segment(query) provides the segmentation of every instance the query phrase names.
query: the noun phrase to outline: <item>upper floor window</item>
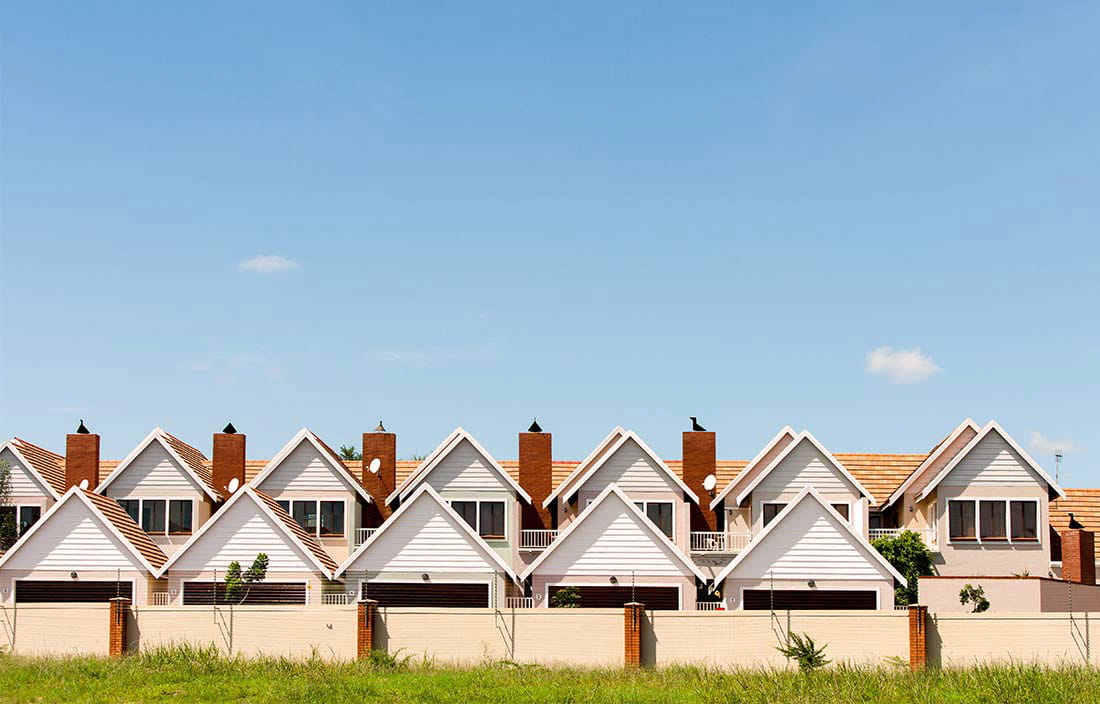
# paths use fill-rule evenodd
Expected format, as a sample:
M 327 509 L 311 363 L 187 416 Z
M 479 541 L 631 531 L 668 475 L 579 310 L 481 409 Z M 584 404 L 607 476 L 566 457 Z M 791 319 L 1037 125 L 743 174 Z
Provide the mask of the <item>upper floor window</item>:
M 345 507 L 344 501 L 340 500 L 297 499 L 293 500 L 280 500 L 276 502 L 292 516 L 297 523 L 307 532 L 318 537 L 339 537 L 344 535 L 345 529 L 344 523 Z
M 672 538 L 674 529 L 673 510 L 673 503 L 668 501 L 636 501 L 635 504 L 667 537 Z
M 949 537 L 951 541 L 1002 542 L 1038 542 L 1038 521 L 1039 501 L 1030 499 L 1019 500 L 1003 499 L 949 499 L 948 504 Z
M 763 526 L 766 526 L 786 507 L 787 503 L 764 503 L 762 507 Z
M 505 501 L 454 500 L 449 503 L 453 509 L 480 537 L 490 540 L 502 540 L 506 538 Z
M 41 516 L 41 505 L 22 505 L 20 506 L 0 506 L 0 522 L 4 525 L 14 525 L 16 534 L 20 537 L 37 522 Z
M 189 499 L 117 499 L 118 505 L 146 532 L 152 534 L 185 535 L 193 532 L 193 501 Z
M 849 504 L 845 503 L 835 503 L 830 506 L 846 521 L 850 521 L 849 513 L 850 509 Z

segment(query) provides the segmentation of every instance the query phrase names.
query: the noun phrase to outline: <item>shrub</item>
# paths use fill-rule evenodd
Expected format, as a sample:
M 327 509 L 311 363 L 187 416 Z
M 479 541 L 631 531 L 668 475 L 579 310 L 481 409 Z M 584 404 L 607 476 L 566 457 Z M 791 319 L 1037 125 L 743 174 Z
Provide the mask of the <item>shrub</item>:
M 788 630 L 785 643 L 775 648 L 790 660 L 797 661 L 800 671 L 809 672 L 829 664 L 829 660 L 824 658 L 825 644 L 818 648 L 812 638 L 806 632 L 800 636 L 792 631 Z
M 968 583 L 960 591 L 959 596 L 961 605 L 973 604 L 971 613 L 979 613 L 987 611 L 990 607 L 990 602 L 985 596 L 983 587 L 979 586 L 976 587 Z
M 898 587 L 895 591 L 895 604 L 900 605 L 918 604 L 918 583 L 920 577 L 932 575 L 932 553 L 917 533 L 907 530 L 893 537 L 879 538 L 872 541 L 872 545 L 907 581 L 907 587 Z
M 551 606 L 561 608 L 580 608 L 581 596 L 578 590 L 574 587 L 569 586 L 560 589 L 553 594 L 550 600 Z

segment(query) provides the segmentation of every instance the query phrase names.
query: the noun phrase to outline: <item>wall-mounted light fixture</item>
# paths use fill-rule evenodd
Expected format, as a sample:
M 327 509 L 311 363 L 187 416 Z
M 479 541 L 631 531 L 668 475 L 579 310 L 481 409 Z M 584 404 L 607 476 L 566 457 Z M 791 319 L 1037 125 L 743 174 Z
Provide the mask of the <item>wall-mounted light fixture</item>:
M 76 571 L 72 571 L 71 573 L 70 571 L 70 578 L 74 580 L 78 579 L 78 575 Z
M 609 578 L 609 582 L 613 585 L 614 585 L 618 584 L 618 580 L 616 576 L 612 576 Z
M 816 581 L 811 579 L 807 581 L 807 586 L 812 589 L 816 587 Z
M 424 573 L 421 575 L 421 579 L 426 582 L 429 581 L 429 575 L 428 573 Z

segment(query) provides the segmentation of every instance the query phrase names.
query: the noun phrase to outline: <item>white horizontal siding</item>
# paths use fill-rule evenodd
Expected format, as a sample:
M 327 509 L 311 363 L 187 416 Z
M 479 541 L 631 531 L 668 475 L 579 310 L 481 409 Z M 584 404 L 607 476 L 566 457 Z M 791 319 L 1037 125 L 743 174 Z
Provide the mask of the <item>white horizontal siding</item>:
M 812 487 L 820 492 L 832 494 L 839 492 L 857 494 L 857 490 L 809 439 L 803 439 L 788 455 L 763 478 L 757 486 L 758 491 L 778 494 L 785 493 L 796 493 L 807 487 Z
M 943 485 L 964 486 L 975 484 L 1024 485 L 1043 484 L 1043 480 L 1037 475 L 999 433 L 991 431 L 968 453 L 942 481 Z
M 271 496 L 277 497 L 285 491 L 355 491 L 332 465 L 308 439 L 303 438 L 299 445 L 284 458 L 269 476 L 256 487 Z
M 223 573 L 230 562 L 236 560 L 246 569 L 259 552 L 267 553 L 269 560 L 269 572 L 312 572 L 317 570 L 302 551 L 297 548 L 292 541 L 263 511 L 250 496 L 245 495 L 231 506 L 222 509 L 206 532 L 188 547 L 171 569 L 182 571 L 199 571 L 218 570 L 219 574 Z
M 673 557 L 672 543 L 662 536 L 655 535 L 640 522 L 648 519 L 640 518 L 612 493 L 578 524 L 569 534 L 536 570 L 538 574 L 575 576 L 586 575 L 616 575 L 622 584 L 628 584 L 632 570 L 638 576 L 678 576 L 692 574 L 689 570 Z
M 766 535 L 761 537 L 760 541 L 728 577 L 735 579 L 767 579 L 770 573 L 774 579 L 866 579 L 893 578 L 861 545 L 860 541 L 826 513 L 826 509 L 811 497 L 803 500 Z
M 11 489 L 11 497 L 29 497 L 40 498 L 50 496 L 49 491 L 38 481 L 27 467 L 6 447 L 0 454 L 0 460 L 6 460 L 10 465 Z
M 129 496 L 183 496 L 203 493 L 203 489 L 180 464 L 165 449 L 159 442 L 153 441 L 107 486 L 104 494 L 116 498 L 123 498 Z
M 615 483 L 624 493 L 647 492 L 680 491 L 675 482 L 643 449 L 634 439 L 628 439 L 619 449 L 614 452 L 584 485 L 584 490 L 598 494 L 610 484 Z
M 367 572 L 369 579 L 382 572 L 446 572 L 491 573 L 501 569 L 476 547 L 475 540 L 459 526 L 456 519 L 444 513 L 442 507 L 427 494 L 422 494 L 413 505 L 409 506 L 348 569 L 357 572 Z
M 15 570 L 54 569 L 66 571 L 83 571 L 120 569 L 125 570 L 144 569 L 141 564 L 84 503 L 74 497 L 53 513 L 11 557 L 3 568 Z
M 492 468 L 488 458 L 484 457 L 468 440 L 462 439 L 432 470 L 423 480 L 439 493 L 464 491 L 469 492 L 500 490 L 513 491 L 497 471 Z

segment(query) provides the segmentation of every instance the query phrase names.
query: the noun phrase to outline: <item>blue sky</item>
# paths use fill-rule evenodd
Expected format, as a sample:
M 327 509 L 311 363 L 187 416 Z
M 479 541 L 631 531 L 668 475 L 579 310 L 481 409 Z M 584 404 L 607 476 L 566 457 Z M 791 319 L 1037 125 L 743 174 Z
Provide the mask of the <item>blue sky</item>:
M 1094 3 L 805 4 L 783 10 L 763 4 L 427 3 L 112 3 L 6 3 L 2 23 L 2 395 L 0 431 L 60 450 L 80 417 L 103 436 L 104 456 L 120 458 L 157 424 L 209 452 L 210 435 L 230 419 L 249 436 L 249 456 L 269 457 L 303 425 L 339 446 L 382 420 L 398 434 L 399 454 L 425 453 L 461 424 L 500 458 L 515 457 L 516 434 L 535 417 L 555 435 L 555 457 L 580 459 L 616 424 L 634 428 L 663 455 L 677 458 L 689 414 L 717 432 L 721 458 L 750 458 L 783 424 L 809 429 L 832 450 L 926 451 L 963 418 L 996 419 L 1052 471 L 1054 445 L 1065 447 L 1064 484 L 1099 486 L 1100 194 L 1100 7 Z

